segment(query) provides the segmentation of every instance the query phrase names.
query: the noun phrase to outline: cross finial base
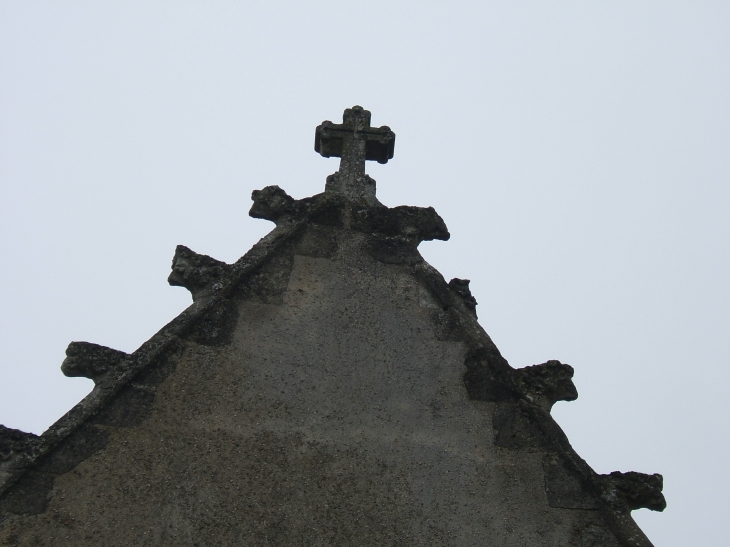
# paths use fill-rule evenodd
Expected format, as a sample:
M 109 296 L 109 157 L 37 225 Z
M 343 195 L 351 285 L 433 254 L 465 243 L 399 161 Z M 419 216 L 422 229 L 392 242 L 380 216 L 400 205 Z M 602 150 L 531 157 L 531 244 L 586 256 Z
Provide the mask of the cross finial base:
M 376 181 L 366 174 L 359 176 L 344 176 L 339 170 L 326 178 L 325 192 L 339 194 L 344 196 L 350 200 L 355 201 L 363 199 L 369 203 L 378 203 L 376 196 Z

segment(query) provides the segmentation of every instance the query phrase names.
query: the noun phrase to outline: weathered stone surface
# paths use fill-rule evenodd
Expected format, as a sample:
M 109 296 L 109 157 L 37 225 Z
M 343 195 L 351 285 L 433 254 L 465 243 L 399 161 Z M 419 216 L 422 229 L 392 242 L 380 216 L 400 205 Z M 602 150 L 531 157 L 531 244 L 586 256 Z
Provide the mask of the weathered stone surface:
M 43 457 L 35 468 L 45 473 L 62 474 L 70 471 L 83 461 L 106 446 L 108 438 L 108 431 L 89 425 L 83 425 L 77 429 L 69 436 L 52 452 Z
M 342 229 L 336 232 L 337 250 L 332 259 L 295 255 L 284 291 L 273 304 L 254 297 L 235 299 L 238 320 L 227 345 L 204 344 L 189 337 L 172 373 L 159 383 L 146 419 L 133 425 L 119 423 L 109 429 L 108 445 L 56 478 L 46 513 L 71 515 L 76 525 L 67 527 L 55 520 L 27 516 L 17 532 L 21 546 L 30 540 L 30 529 L 57 536 L 59 545 L 85 545 L 117 538 L 118 544 L 163 545 L 199 544 L 288 545 L 304 542 L 337 545 L 480 545 L 487 539 L 498 545 L 552 545 L 565 543 L 593 517 L 579 511 L 560 517 L 545 499 L 541 454 L 511 454 L 494 449 L 490 404 L 470 399 L 462 382 L 465 342 L 437 340 L 429 312 L 440 306 L 406 265 L 380 263 L 363 250 L 367 235 Z M 10 515 L 8 523 L 19 523 L 19 517 Z
M 250 217 L 269 220 L 277 224 L 282 217 L 289 216 L 294 213 L 295 207 L 295 200 L 278 186 L 269 186 L 261 190 L 254 190 L 252 196 L 253 204 L 249 212 Z
M 4 484 L 18 477 L 18 473 L 24 469 L 28 462 L 32 461 L 41 454 L 45 443 L 43 439 L 33 434 L 10 428 L 0 425 L 0 491 Z
M 319 153 L 324 157 L 344 157 L 348 152 L 347 147 L 351 145 L 347 141 L 352 138 L 352 133 L 359 132 L 364 143 L 364 160 L 373 160 L 385 165 L 394 155 L 395 134 L 386 126 L 375 128 L 370 127 L 371 113 L 359 106 L 355 106 L 345 110 L 343 116 L 343 124 L 334 124 L 329 121 L 325 121 L 315 130 L 315 151 Z
M 495 432 L 495 442 L 496 446 L 507 448 L 530 450 L 548 450 L 565 451 L 571 449 L 567 438 L 557 423 L 553 421 L 548 412 L 538 407 L 520 401 L 516 403 L 502 403 L 498 405 L 493 418 L 493 425 Z
M 100 411 L 93 420 L 94 424 L 109 425 L 120 427 L 133 427 L 143 422 L 150 413 L 155 394 L 152 390 L 133 385 L 128 385 L 123 388 L 112 402 Z
M 628 472 L 624 473 L 616 471 L 609 474 L 600 476 L 604 486 L 604 498 L 610 503 L 624 505 L 630 510 L 645 508 L 656 511 L 663 511 L 666 507 L 666 502 L 662 493 L 663 483 L 663 477 L 659 474 L 650 475 L 636 472 Z
M 572 381 L 574 372 L 572 367 L 555 360 L 551 360 L 545 363 L 515 370 L 513 374 L 517 388 L 524 394 L 528 401 L 535 403 L 549 411 L 556 401 L 572 401 L 577 399 L 578 395 L 577 390 Z
M 237 323 L 239 310 L 234 301 L 225 299 L 202 315 L 197 322 L 184 331 L 180 333 L 183 338 L 200 344 L 212 346 L 227 345 L 231 340 Z
M 21 515 L 37 515 L 46 512 L 55 477 L 49 474 L 29 470 L 18 479 L 4 494 L 0 500 L 0 512 L 8 514 Z M 4 524 L 3 520 L 9 520 L 0 518 L 0 527 Z M 16 537 L 19 542 L 20 538 Z
M 297 255 L 306 256 L 314 258 L 332 258 L 335 254 L 337 250 L 337 240 L 334 232 L 325 226 L 315 225 L 311 225 L 305 230 L 301 232 L 294 242 L 293 247 L 293 253 Z
M 157 358 L 153 365 L 145 367 L 133 377 L 133 381 L 134 385 L 141 388 L 145 388 L 149 391 L 154 391 L 168 376 L 174 372 L 178 361 L 184 349 L 184 344 L 179 342 L 170 345 L 165 352 Z
M 386 207 L 375 200 L 374 181 L 364 174 L 364 161 L 383 154 L 388 128 L 373 132 L 379 150 L 368 152 L 369 116 L 353 108 L 340 136 L 320 130 L 320 153 L 343 156 L 343 164 L 323 194 L 296 201 L 276 186 L 255 193 L 251 215 L 276 222 L 276 228 L 232 266 L 178 247 L 172 281 L 193 291 L 194 303 L 130 356 L 85 399 L 45 433 L 35 452 L 24 452 L 0 488 L 0 544 L 73 546 L 84 545 L 248 545 L 459 546 L 550 547 L 561 545 L 646 547 L 651 545 L 630 517 L 631 507 L 658 507 L 656 479 L 629 475 L 600 477 L 576 454 L 548 411 L 555 400 L 573 400 L 572 368 L 555 361 L 515 371 L 477 322 L 467 280 L 447 281 L 417 253 L 421 240 L 449 238 L 444 222 L 431 208 Z M 80 370 L 103 368 L 69 363 Z
M 556 508 L 575 509 L 600 509 L 601 501 L 594 486 L 589 479 L 581 475 L 580 470 L 575 467 L 571 461 L 560 454 L 555 452 L 546 453 L 543 459 L 543 467 L 545 474 L 545 488 L 549 505 Z
M 25 432 L 0 425 L 0 462 L 7 462 L 16 455 L 37 452 L 41 441 L 39 437 L 34 434 Z
M 119 374 L 126 363 L 129 356 L 126 353 L 93 343 L 85 342 L 71 342 L 66 351 L 67 356 L 61 366 L 62 373 L 69 377 L 86 377 L 98 383 L 110 375 Z
M 461 297 L 468 310 L 473 314 L 475 318 L 477 317 L 476 310 L 477 302 L 475 298 L 472 294 L 469 288 L 470 280 L 465 279 L 453 278 L 449 283 L 449 287 Z
M 389 208 L 377 205 L 369 206 L 359 204 L 352 207 L 351 212 L 351 228 L 358 231 L 377 234 L 388 237 L 400 237 L 412 242 L 417 246 L 421 241 L 440 240 L 448 240 L 450 235 L 443 220 L 431 207 L 427 208 L 404 206 Z
M 335 227 L 346 226 L 355 231 L 381 236 L 381 241 L 387 241 L 387 238 L 400 238 L 414 249 L 423 241 L 438 240 L 448 240 L 450 235 L 443 220 L 431 206 L 427 208 L 407 206 L 389 208 L 381 204 L 364 201 L 352 201 L 337 193 L 318 195 L 300 200 L 295 200 L 277 186 L 270 186 L 260 190 L 255 190 L 252 194 L 253 204 L 249 212 L 249 216 L 269 220 L 279 225 L 299 221 L 305 219 L 314 224 Z
M 580 547 L 619 547 L 619 543 L 611 532 L 605 527 L 594 524 L 591 524 L 583 529 L 580 534 Z
M 182 286 L 190 291 L 194 301 L 214 294 L 222 289 L 226 276 L 230 270 L 229 265 L 205 255 L 201 255 L 182 245 L 177 245 L 172 264 L 172 271 L 168 278 L 169 284 L 173 286 Z
M 344 111 L 342 124 L 335 124 L 325 120 L 315 131 L 315 151 L 326 157 L 341 157 L 339 171 L 327 178 L 326 192 L 344 196 L 350 200 L 363 200 L 370 203 L 377 203 L 375 181 L 365 174 L 365 161 L 373 160 L 383 164 L 394 156 L 395 134 L 386 125 L 376 129 L 370 126 L 371 113 L 358 105 Z
M 465 364 L 467 369 L 464 378 L 468 392 L 473 399 L 494 402 L 516 402 L 521 399 L 525 402 L 535 405 L 548 412 L 558 400 L 570 401 L 577 399 L 577 391 L 572 381 L 573 368 L 558 361 L 552 361 L 519 369 L 512 369 L 495 349 L 479 348 L 466 356 Z
M 256 271 L 242 279 L 233 293 L 234 299 L 247 300 L 255 300 L 263 303 L 278 304 L 282 303 L 283 295 L 287 288 L 294 261 L 294 255 L 289 248 L 278 252 L 272 253 L 268 260 Z
M 464 375 L 464 383 L 470 398 L 481 401 L 496 402 L 517 402 L 520 398 L 512 377 L 514 371 L 496 349 L 481 347 L 468 353 L 465 360 L 466 371 Z

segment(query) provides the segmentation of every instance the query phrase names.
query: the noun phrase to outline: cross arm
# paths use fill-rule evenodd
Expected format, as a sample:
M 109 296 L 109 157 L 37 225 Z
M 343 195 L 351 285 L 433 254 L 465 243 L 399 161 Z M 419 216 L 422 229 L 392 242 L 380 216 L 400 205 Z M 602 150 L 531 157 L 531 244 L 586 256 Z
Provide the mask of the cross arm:
M 346 141 L 350 139 L 354 141 L 365 141 L 365 160 L 370 160 L 385 164 L 388 160 L 393 158 L 394 152 L 395 134 L 387 125 L 379 128 L 370 127 L 370 112 L 359 107 L 354 107 L 345 111 L 342 124 L 335 124 L 330 121 L 325 121 L 316 128 L 315 137 L 315 151 L 326 157 L 341 157 L 347 148 Z

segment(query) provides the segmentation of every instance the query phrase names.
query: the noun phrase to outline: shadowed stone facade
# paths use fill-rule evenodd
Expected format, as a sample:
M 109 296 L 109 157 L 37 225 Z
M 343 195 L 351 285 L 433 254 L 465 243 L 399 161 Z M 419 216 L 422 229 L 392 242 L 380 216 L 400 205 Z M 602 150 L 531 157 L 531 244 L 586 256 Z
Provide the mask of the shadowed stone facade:
M 661 476 L 618 472 L 600 477 L 575 453 L 549 411 L 555 401 L 576 399 L 572 367 L 555 361 L 513 370 L 476 320 L 476 302 L 465 279 L 446 280 L 422 259 L 416 247 L 423 240 L 450 238 L 444 222 L 432 208 L 385 207 L 375 198 L 375 182 L 363 172 L 366 158 L 384 162 L 393 157 L 394 134 L 387 128 L 369 131 L 370 113 L 354 106 L 340 126 L 326 122 L 317 129 L 316 149 L 325 156 L 347 156 L 322 195 L 296 201 L 276 186 L 253 192 L 252 216 L 276 222 L 276 228 L 231 266 L 179 246 L 169 282 L 190 289 L 195 303 L 131 355 L 92 344 L 72 342 L 63 373 L 92 377 L 96 389 L 40 437 L 0 428 L 0 545 L 293 546 L 651 546 L 629 514 L 634 508 L 664 509 Z

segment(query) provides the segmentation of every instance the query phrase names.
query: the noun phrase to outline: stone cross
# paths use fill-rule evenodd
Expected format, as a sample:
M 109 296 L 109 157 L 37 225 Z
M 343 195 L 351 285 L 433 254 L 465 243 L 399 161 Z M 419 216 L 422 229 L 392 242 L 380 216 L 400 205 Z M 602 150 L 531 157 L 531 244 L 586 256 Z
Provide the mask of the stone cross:
M 342 194 L 352 200 L 364 198 L 368 201 L 375 201 L 375 181 L 365 174 L 365 160 L 375 160 L 384 165 L 394 154 L 395 133 L 386 126 L 375 128 L 370 126 L 371 113 L 360 106 L 355 106 L 343 112 L 343 124 L 334 124 L 330 121 L 325 121 L 315 129 L 315 151 L 326 157 L 341 157 L 340 170 L 327 179 L 326 191 Z

